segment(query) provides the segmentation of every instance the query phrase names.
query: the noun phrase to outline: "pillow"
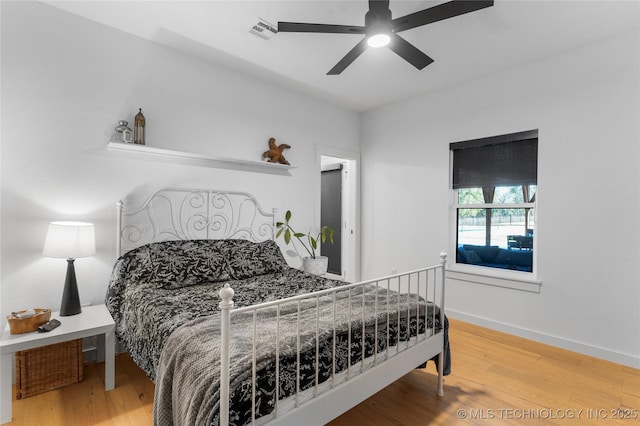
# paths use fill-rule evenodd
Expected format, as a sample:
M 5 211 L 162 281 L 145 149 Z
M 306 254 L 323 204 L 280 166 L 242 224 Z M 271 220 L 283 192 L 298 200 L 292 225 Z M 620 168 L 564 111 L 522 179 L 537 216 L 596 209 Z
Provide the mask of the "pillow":
M 279 247 L 275 241 L 269 240 L 263 242 L 257 243 L 246 241 L 242 244 L 237 244 L 233 247 L 230 247 L 227 253 L 228 266 L 233 279 L 244 279 L 256 276 L 280 272 L 290 268 L 283 256 Z
M 466 263 L 471 264 L 478 264 L 482 262 L 482 260 L 476 251 L 468 250 L 464 250 L 462 253 L 466 261 Z
M 481 262 L 488 263 L 493 263 L 500 250 L 499 246 L 492 246 L 470 245 L 466 245 L 466 244 L 462 247 L 466 250 L 471 251 L 475 251 L 480 258 Z
M 149 245 L 149 254 L 152 270 L 149 281 L 167 289 L 176 289 L 204 283 L 209 283 L 229 280 L 230 276 L 226 261 L 225 251 L 221 240 L 186 240 L 184 241 L 166 241 Z
M 135 283 L 144 282 L 152 271 L 152 266 L 149 255 L 149 251 L 147 246 L 143 246 L 132 250 L 126 253 L 119 258 L 115 266 L 120 269 L 119 275 L 128 282 Z

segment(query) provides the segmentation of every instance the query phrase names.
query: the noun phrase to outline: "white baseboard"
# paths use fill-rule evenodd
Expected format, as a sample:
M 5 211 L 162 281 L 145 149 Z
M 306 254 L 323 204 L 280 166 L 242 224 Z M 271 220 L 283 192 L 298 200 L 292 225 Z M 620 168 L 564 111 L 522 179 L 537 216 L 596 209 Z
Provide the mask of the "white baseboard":
M 445 309 L 447 315 L 451 318 L 460 320 L 491 329 L 503 332 L 531 340 L 602 359 L 634 368 L 640 369 L 640 357 L 630 354 L 618 352 L 556 336 L 543 333 L 537 331 L 515 326 L 449 309 Z

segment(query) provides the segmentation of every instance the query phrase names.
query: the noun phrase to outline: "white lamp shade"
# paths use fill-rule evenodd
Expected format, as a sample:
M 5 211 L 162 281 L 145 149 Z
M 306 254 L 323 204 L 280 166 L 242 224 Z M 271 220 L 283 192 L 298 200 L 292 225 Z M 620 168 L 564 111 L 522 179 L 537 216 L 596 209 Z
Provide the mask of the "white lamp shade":
M 92 223 L 80 222 L 50 222 L 44 245 L 43 251 L 43 255 L 47 257 L 60 258 L 78 258 L 91 256 L 95 254 L 95 228 Z

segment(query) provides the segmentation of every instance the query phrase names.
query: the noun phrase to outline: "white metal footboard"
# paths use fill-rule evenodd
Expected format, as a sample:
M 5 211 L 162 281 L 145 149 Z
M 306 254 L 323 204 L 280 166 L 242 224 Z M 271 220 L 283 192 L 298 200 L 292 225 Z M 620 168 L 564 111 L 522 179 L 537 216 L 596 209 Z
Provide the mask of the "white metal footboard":
M 444 305 L 445 301 L 444 272 L 447 254 L 441 252 L 439 265 L 382 278 L 343 286 L 256 305 L 234 309 L 233 290 L 228 285 L 220 291 L 221 325 L 220 425 L 229 425 L 230 401 L 230 371 L 232 367 L 230 356 L 233 320 L 236 316 L 251 317 L 253 323 L 251 424 L 305 424 L 312 418 L 314 423 L 323 424 L 336 417 L 431 358 L 438 356 L 438 395 L 443 395 L 444 335 Z M 257 371 L 256 346 L 266 344 L 259 336 L 261 327 L 264 336 L 265 311 L 275 323 L 273 337 L 275 372 L 275 404 L 271 413 L 257 419 L 256 412 Z M 295 392 L 285 398 L 280 397 L 280 329 L 293 326 L 297 330 L 294 342 L 296 355 Z M 305 390 L 300 390 L 302 339 L 306 342 L 307 351 L 315 352 L 315 377 Z M 337 324 L 348 325 L 346 333 L 348 353 L 346 364 L 340 372 L 336 365 Z M 320 381 L 319 360 L 323 350 L 330 351 L 333 365 L 324 371 L 325 381 Z M 356 364 L 352 364 L 352 343 L 359 344 L 361 352 Z M 394 323 L 399 335 L 404 323 L 405 339 L 396 338 L 389 329 Z M 322 341 L 328 338 L 332 343 L 330 348 L 324 347 Z M 351 342 L 352 336 L 360 336 L 361 341 Z M 373 351 L 365 356 L 367 345 Z M 416 332 L 412 335 L 409 331 L 415 325 Z M 364 340 L 367 336 L 373 343 Z

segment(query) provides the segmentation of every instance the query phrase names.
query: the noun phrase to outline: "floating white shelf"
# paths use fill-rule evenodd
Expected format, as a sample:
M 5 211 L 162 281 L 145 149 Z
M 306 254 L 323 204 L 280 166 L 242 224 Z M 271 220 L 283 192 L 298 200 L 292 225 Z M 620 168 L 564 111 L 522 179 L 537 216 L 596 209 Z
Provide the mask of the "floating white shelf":
M 158 148 L 142 145 L 114 142 L 107 143 L 107 150 L 130 154 L 133 156 L 145 159 L 215 168 L 240 170 L 267 173 L 288 175 L 293 166 L 261 161 L 257 161 L 227 158 L 223 157 L 215 157 L 181 151 Z

